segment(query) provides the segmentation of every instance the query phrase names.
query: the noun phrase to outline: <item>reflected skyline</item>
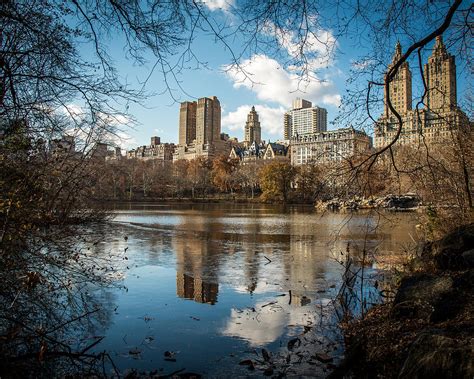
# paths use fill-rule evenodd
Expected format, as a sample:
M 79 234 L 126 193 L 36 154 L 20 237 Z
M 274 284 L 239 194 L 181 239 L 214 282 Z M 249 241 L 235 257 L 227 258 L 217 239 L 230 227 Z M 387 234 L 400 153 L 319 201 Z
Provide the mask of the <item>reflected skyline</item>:
M 414 233 L 415 228 L 410 215 L 401 215 L 404 221 L 396 224 L 385 223 L 377 230 L 372 230 L 379 220 L 362 215 L 316 214 L 311 207 L 284 207 L 255 204 L 193 204 L 189 205 L 164 205 L 144 206 L 118 211 L 114 223 L 119 232 L 103 243 L 111 249 L 127 250 L 129 261 L 124 261 L 130 268 L 123 281 L 129 292 L 117 295 L 117 312 L 109 333 L 120 338 L 109 338 L 111 349 L 121 345 L 121 336 L 127 335 L 127 345 L 117 355 L 138 347 L 152 334 L 154 343 L 150 351 L 142 350 L 143 359 L 133 363 L 137 369 L 166 366 L 173 372 L 173 367 L 157 359 L 152 351 L 179 351 L 178 361 L 197 372 L 209 374 L 215 358 L 229 361 L 231 356 L 240 357 L 251 348 L 264 348 L 277 352 L 290 339 L 302 333 L 305 326 L 321 325 L 321 309 L 330 303 L 342 278 L 342 267 L 337 260 L 350 242 L 350 252 L 356 254 L 363 249 L 393 252 L 412 240 L 409 233 Z M 130 367 L 130 361 L 123 361 L 123 367 Z

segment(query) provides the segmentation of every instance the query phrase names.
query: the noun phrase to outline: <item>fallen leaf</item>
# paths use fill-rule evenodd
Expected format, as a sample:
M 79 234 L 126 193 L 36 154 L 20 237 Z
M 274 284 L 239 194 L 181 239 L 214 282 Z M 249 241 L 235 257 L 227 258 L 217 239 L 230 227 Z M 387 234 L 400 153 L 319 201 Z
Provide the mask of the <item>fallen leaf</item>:
M 252 360 L 248 359 L 244 360 L 240 362 L 239 361 L 239 365 L 249 366 L 248 367 L 249 370 L 253 370 L 255 369 L 254 362 Z
M 314 358 L 323 363 L 328 363 L 333 361 L 333 358 L 329 356 L 330 355 L 323 353 L 319 353 L 321 354 L 315 354 Z

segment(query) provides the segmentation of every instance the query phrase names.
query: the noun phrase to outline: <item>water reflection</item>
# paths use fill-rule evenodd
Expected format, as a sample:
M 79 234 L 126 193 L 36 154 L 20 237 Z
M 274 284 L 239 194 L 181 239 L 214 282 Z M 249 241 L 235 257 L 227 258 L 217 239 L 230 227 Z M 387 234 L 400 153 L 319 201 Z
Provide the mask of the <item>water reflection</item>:
M 178 297 L 193 300 L 200 303 L 204 303 L 213 305 L 217 302 L 218 290 L 218 283 L 211 283 L 203 281 L 200 277 L 193 278 L 193 277 L 178 271 L 176 280 L 177 292 Z
M 377 216 L 327 214 L 322 216 L 313 213 L 311 208 L 288 208 L 260 205 L 219 204 L 168 205 L 129 207 L 118 211 L 115 220 L 116 231 L 104 243 L 105 248 L 127 251 L 127 275 L 123 283 L 129 291 L 115 293 L 117 311 L 104 341 L 97 348 L 116 350 L 116 363 L 119 368 L 160 369 L 172 372 L 177 366 L 161 358 L 164 351 L 179 351 L 177 361 L 189 370 L 218 377 L 220 370 L 247 370 L 236 365 L 250 348 L 263 347 L 275 351 L 281 350 L 287 340 L 302 333 L 305 327 L 319 325 L 329 320 L 322 310 L 334 296 L 342 279 L 342 268 L 339 262 L 348 249 L 354 254 L 363 250 L 377 254 L 398 251 L 414 237 L 414 216 L 407 214 L 398 216 L 403 222 L 391 216 Z M 140 359 L 124 359 L 130 349 L 141 349 Z M 142 344 L 151 334 L 154 341 L 143 348 Z M 143 322 L 145 314 L 149 318 L 147 323 Z M 127 344 L 121 340 L 125 334 Z M 124 234 L 128 239 L 124 244 Z

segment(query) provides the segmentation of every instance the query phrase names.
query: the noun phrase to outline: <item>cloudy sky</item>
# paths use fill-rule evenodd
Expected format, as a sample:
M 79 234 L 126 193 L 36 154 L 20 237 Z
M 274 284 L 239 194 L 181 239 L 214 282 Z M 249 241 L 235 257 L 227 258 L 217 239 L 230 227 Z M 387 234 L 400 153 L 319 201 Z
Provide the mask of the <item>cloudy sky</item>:
M 310 70 L 307 80 L 302 80 L 297 74 L 298 68 L 287 63 L 292 60 L 268 55 L 264 52 L 239 58 L 237 62 L 241 70 L 232 65 L 232 53 L 210 35 L 201 34 L 196 37 L 193 46 L 193 51 L 199 63 L 194 60 L 189 63 L 187 68 L 166 83 L 162 74 L 157 70 L 152 71 L 154 61 L 152 56 L 147 64 L 138 66 L 127 60 L 120 44 L 110 43 L 110 52 L 123 79 L 137 88 L 146 80 L 146 90 L 154 94 L 141 104 L 129 104 L 129 111 L 139 123 L 133 129 L 127 128 L 119 134 L 121 138 L 120 145 L 125 148 L 148 144 L 151 136 L 159 136 L 163 142 L 178 142 L 179 102 L 204 97 L 217 96 L 220 101 L 222 109 L 222 131 L 242 141 L 245 118 L 253 105 L 260 116 L 263 139 L 273 141 L 283 138 L 283 113 L 290 108 L 293 100 L 298 97 L 312 101 L 314 105 L 326 108 L 328 112 L 329 129 L 348 126 L 331 124 L 337 115 L 351 66 L 366 53 L 349 39 L 336 41 L 330 29 L 318 29 L 313 40 L 308 41 L 307 48 L 312 58 L 308 63 Z M 298 53 L 298 47 L 295 43 L 295 37 L 290 32 L 280 34 L 277 39 L 281 49 L 289 58 Z M 225 18 L 229 17 L 226 9 L 233 0 L 207 0 L 206 5 L 214 15 Z M 273 32 L 270 24 L 268 33 Z

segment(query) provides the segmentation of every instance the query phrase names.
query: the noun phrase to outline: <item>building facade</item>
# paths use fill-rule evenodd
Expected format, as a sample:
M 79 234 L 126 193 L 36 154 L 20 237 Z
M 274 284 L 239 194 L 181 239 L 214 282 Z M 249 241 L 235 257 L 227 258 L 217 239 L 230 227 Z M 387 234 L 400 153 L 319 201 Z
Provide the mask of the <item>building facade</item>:
M 347 128 L 306 135 L 300 135 L 292 138 L 290 143 L 291 153 L 290 153 L 292 165 L 300 165 L 322 163 L 331 163 L 340 162 L 354 156 L 369 152 L 371 147 L 371 138 L 364 132 L 351 128 Z
M 262 162 L 277 159 L 282 159 L 289 160 L 290 158 L 288 145 L 284 143 L 265 143 L 265 141 L 258 143 L 254 141 L 251 145 L 241 144 L 232 146 L 230 151 L 229 158 L 234 159 L 239 159 L 242 164 L 247 164 L 253 162 Z
M 181 159 L 190 160 L 200 157 L 208 159 L 220 154 L 227 154 L 232 143 L 225 134 L 221 134 L 221 108 L 219 100 L 216 96 L 200 98 L 197 102 L 185 102 L 181 104 L 180 111 L 179 144 L 176 148 L 173 155 L 173 162 Z
M 454 109 L 457 105 L 456 70 L 455 57 L 447 52 L 446 48 L 443 43 L 441 37 L 437 37 L 435 43 L 432 54 L 428 59 L 428 63 L 424 65 L 424 75 L 428 90 L 426 95 L 428 108 L 434 112 L 445 112 Z
M 407 63 L 402 64 L 399 73 L 389 85 L 389 92 L 390 100 L 402 119 L 402 127 L 396 143 L 415 146 L 436 144 L 453 138 L 462 125 L 469 127 L 468 117 L 457 107 L 456 74 L 455 57 L 448 53 L 440 35 L 436 40 L 431 55 L 428 59 L 428 63 L 424 65 L 424 78 L 427 88 L 424 107 L 420 109 L 411 109 L 412 99 L 411 73 Z M 396 117 L 388 108 L 387 100 L 385 95 L 384 100 L 385 111 L 376 123 L 374 133 L 374 147 L 379 150 L 390 144 L 397 137 L 400 125 Z M 400 43 L 396 48 L 391 67 L 402 55 Z
M 325 132 L 327 129 L 327 109 L 315 106 L 313 107 L 311 102 L 301 99 L 296 99 L 293 103 L 293 109 L 284 114 L 284 139 L 289 140 L 293 137 L 321 132 Z
M 193 143 L 196 138 L 196 110 L 197 102 L 184 102 L 180 105 L 179 128 L 179 144 L 184 145 Z
M 260 144 L 261 142 L 261 128 L 259 120 L 258 114 L 255 110 L 255 106 L 252 106 L 251 110 L 248 115 L 245 127 L 244 143 L 248 145 L 255 143 Z
M 209 98 L 206 97 L 198 99 L 196 110 L 196 144 L 200 145 L 207 144 L 220 140 L 221 128 L 221 110 L 220 103 L 216 96 Z
M 151 160 L 151 159 L 172 162 L 174 152 L 176 148 L 174 144 L 170 143 L 161 143 L 160 138 L 158 137 L 151 137 L 151 145 L 144 145 L 128 151 L 126 155 L 128 159 L 132 159 Z
M 401 115 L 406 115 L 412 108 L 412 77 L 408 62 L 404 62 L 398 70 L 397 73 L 393 79 L 389 84 L 389 94 L 393 108 Z M 388 68 L 388 72 L 402 56 L 402 51 L 401 44 L 397 42 L 394 55 L 391 63 Z M 385 109 L 384 114 L 387 119 L 394 116 L 388 105 L 386 97 L 387 95 L 384 90 L 384 107 Z

